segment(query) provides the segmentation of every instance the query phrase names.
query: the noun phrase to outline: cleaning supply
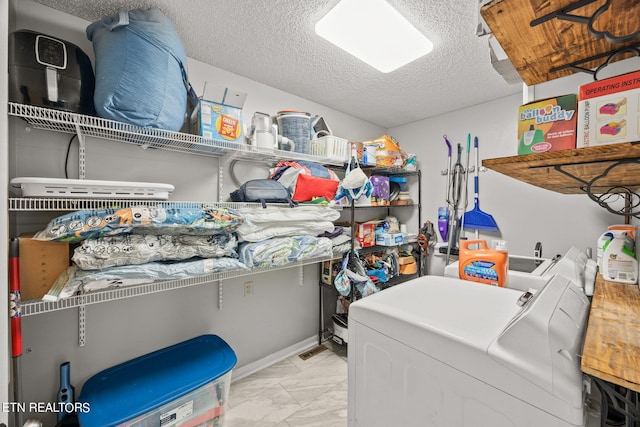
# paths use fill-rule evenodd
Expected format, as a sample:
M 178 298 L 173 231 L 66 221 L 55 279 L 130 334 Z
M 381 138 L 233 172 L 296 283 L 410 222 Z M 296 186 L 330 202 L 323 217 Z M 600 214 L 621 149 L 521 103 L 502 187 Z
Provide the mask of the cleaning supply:
M 617 235 L 621 235 L 625 232 L 635 243 L 635 237 L 637 228 L 631 225 L 625 224 L 620 224 L 616 225 L 612 225 L 608 227 L 607 231 L 602 234 L 599 238 L 597 242 L 597 247 L 596 262 L 598 267 L 602 272 L 602 262 L 604 250 L 605 245 Z
M 496 249 L 490 249 L 487 243 L 484 239 L 478 239 L 474 240 L 460 240 L 459 259 L 459 275 L 460 279 L 472 281 L 502 287 L 506 286 L 508 267 L 508 254 L 506 250 L 506 242 L 502 241 L 499 242 Z
M 611 281 L 630 284 L 636 284 L 638 280 L 638 263 L 635 254 L 635 242 L 628 233 L 624 232 L 620 234 L 614 234 L 612 238 L 604 243 L 602 260 L 601 261 L 602 267 L 601 272 L 604 279 Z
M 474 190 L 474 208 L 463 215 L 463 223 L 465 229 L 472 229 L 476 230 L 476 240 L 478 237 L 478 230 L 493 231 L 498 231 L 499 229 L 497 224 L 492 215 L 481 210 L 479 204 L 479 170 L 480 164 L 479 160 L 478 139 L 477 135 L 474 139 L 475 163 Z
M 447 242 L 448 240 L 448 233 L 449 213 L 447 207 L 438 207 L 438 230 L 442 239 L 442 241 Z

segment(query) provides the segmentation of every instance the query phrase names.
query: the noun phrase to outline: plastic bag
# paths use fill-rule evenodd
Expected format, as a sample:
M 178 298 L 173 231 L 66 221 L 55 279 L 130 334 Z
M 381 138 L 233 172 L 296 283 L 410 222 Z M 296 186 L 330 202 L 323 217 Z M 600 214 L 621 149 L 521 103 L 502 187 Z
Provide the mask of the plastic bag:
M 352 157 L 349 161 L 345 173 L 345 177 L 338 188 L 335 198 L 335 200 L 339 200 L 345 197 L 351 202 L 357 200 L 362 196 L 369 197 L 373 189 L 373 186 L 366 174 L 361 169 L 357 160 Z
M 341 272 L 339 272 L 334 280 L 334 285 L 340 294 L 347 297 L 351 292 L 353 284 L 361 295 L 363 297 L 368 296 L 379 291 L 379 290 L 373 282 L 367 275 L 363 265 L 359 258 L 357 250 L 352 257 L 350 252 L 348 252 L 344 255 Z M 349 261 L 353 261 L 350 268 Z
M 175 131 L 179 130 L 184 122 L 187 103 L 187 93 L 190 87 L 184 65 L 187 59 L 178 32 L 170 19 L 163 15 L 160 10 L 152 8 L 123 11 L 111 16 L 106 16 L 88 26 L 86 30 L 87 38 L 92 42 L 95 54 L 96 62 L 94 102 L 97 114 L 101 117 L 144 127 L 158 128 Z

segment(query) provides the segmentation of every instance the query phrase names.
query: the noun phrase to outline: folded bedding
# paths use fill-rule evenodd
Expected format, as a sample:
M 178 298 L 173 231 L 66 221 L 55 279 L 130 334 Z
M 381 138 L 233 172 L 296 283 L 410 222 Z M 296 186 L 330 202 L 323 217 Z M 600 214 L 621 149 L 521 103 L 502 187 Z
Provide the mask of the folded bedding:
M 275 237 L 299 236 L 301 235 L 314 236 L 335 230 L 333 222 L 339 218 L 340 214 L 337 210 L 328 207 L 308 206 L 299 206 L 293 209 L 287 208 L 270 208 L 266 209 L 258 208 L 242 208 L 238 210 L 245 220 L 236 230 L 240 241 L 257 242 Z
M 167 235 L 131 234 L 113 236 L 83 241 L 74 251 L 72 260 L 81 270 L 89 270 L 128 265 L 137 265 L 157 261 L 173 261 L 184 260 L 195 257 L 204 258 L 230 257 L 237 258 L 237 237 L 233 234 L 224 234 L 203 236 L 197 235 Z
M 267 267 L 284 265 L 306 259 L 324 256 L 331 256 L 332 252 L 332 244 L 330 239 L 322 237 L 304 236 L 290 236 L 288 237 L 276 237 L 258 242 L 247 242 L 240 244 L 238 251 L 240 259 L 245 265 L 253 267 Z
M 210 235 L 234 232 L 243 223 L 243 216 L 237 210 L 220 207 L 182 208 L 141 205 L 127 208 L 113 208 L 98 210 L 82 210 L 63 215 L 50 221 L 46 228 L 35 236 L 36 239 L 69 242 L 79 242 L 84 240 L 130 233 L 149 234 L 191 234 Z
M 199 259 L 170 263 L 154 262 L 138 265 L 132 265 L 106 268 L 101 270 L 80 270 L 75 265 L 71 267 L 57 279 L 52 288 L 42 299 L 46 301 L 54 301 L 72 296 L 81 289 L 86 292 L 99 290 L 114 287 L 122 287 L 154 282 L 161 280 L 173 280 L 182 279 L 205 275 L 223 271 L 238 270 L 248 270 L 247 266 L 236 258 L 220 257 L 222 258 Z
M 332 250 L 334 255 L 343 254 L 351 249 L 351 240 L 350 236 L 343 234 L 330 238 L 332 245 Z

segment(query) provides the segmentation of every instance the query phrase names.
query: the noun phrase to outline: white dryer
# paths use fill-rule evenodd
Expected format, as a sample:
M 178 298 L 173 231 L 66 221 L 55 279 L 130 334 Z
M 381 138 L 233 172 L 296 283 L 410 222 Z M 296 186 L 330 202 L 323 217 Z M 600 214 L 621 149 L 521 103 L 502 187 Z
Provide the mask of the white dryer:
M 463 427 L 564 427 L 585 425 L 583 380 L 578 353 L 581 349 L 589 303 L 581 288 L 557 274 L 536 294 L 438 276 L 424 276 L 367 297 L 350 305 L 348 330 L 348 418 L 350 427 L 404 426 Z

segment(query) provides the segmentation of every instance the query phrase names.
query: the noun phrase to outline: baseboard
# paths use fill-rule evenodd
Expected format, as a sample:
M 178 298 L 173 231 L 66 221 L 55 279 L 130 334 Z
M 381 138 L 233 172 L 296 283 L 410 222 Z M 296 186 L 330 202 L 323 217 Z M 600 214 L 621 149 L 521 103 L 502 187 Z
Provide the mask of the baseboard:
M 271 354 L 263 358 L 250 363 L 238 368 L 233 368 L 232 379 L 232 383 L 270 366 L 291 356 L 302 352 L 317 345 L 319 336 L 315 335 L 293 345 Z

